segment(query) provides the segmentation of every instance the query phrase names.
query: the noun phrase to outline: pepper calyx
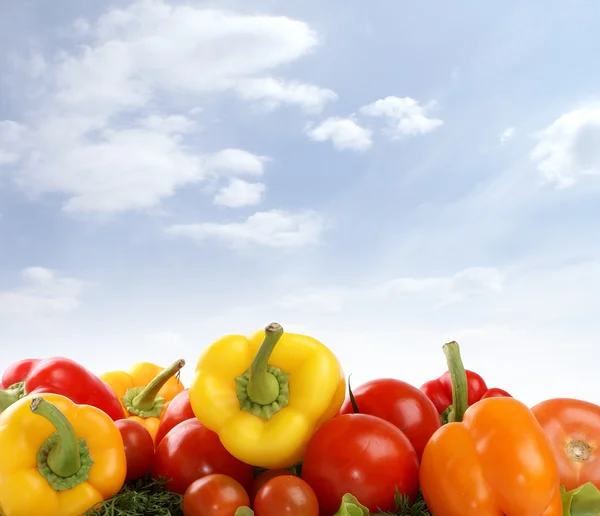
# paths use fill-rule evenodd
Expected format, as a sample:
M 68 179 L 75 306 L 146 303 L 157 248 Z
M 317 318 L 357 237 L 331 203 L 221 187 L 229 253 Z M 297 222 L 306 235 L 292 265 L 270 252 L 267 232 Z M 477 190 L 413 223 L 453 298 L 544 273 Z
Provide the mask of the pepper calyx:
M 33 413 L 45 418 L 55 427 L 56 431 L 48 437 L 40 447 L 36 456 L 39 472 L 56 491 L 69 490 L 88 480 L 90 470 L 94 462 L 92 458 L 86 441 L 77 437 L 75 430 L 69 421 L 56 406 L 40 397 L 32 399 L 30 408 Z
M 236 394 L 240 404 L 240 409 L 262 418 L 268 420 L 289 403 L 289 373 L 269 364 L 268 361 L 277 343 L 283 334 L 283 328 L 277 323 L 271 323 L 265 329 L 264 339 L 253 361 L 247 371 L 235 379 L 236 389 Z

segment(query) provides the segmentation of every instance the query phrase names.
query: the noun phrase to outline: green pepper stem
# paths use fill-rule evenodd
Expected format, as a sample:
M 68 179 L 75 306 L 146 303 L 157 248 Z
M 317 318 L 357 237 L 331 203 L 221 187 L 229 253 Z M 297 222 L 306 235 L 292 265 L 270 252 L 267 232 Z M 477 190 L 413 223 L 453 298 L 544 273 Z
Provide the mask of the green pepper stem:
M 14 403 L 19 400 L 20 394 L 18 390 L 14 389 L 7 389 L 5 390 L 0 390 L 0 412 L 2 412 Z
M 452 388 L 452 405 L 448 415 L 448 422 L 461 422 L 468 407 L 468 383 L 466 373 L 460 352 L 460 348 L 457 342 L 453 341 L 442 346 L 446 358 L 448 369 L 450 373 Z
M 185 360 L 180 359 L 157 375 L 140 393 L 136 395 L 132 402 L 133 408 L 140 410 L 148 410 L 152 409 L 159 392 L 166 383 L 185 366 Z
M 262 405 L 268 405 L 274 402 L 278 398 L 280 390 L 279 382 L 275 376 L 267 371 L 268 361 L 277 343 L 283 334 L 283 327 L 277 323 L 271 323 L 265 329 L 265 334 L 264 339 L 254 359 L 249 368 L 249 373 L 247 389 L 248 398 L 255 403 Z
M 254 512 L 250 507 L 246 506 L 241 506 L 237 508 L 235 513 L 234 516 L 254 516 Z
M 58 476 L 65 478 L 76 474 L 79 470 L 81 466 L 81 458 L 79 450 L 79 440 L 73 427 L 67 418 L 56 406 L 40 397 L 36 397 L 31 401 L 30 408 L 33 413 L 45 418 L 54 426 L 58 435 L 59 439 L 55 446 L 50 450 L 47 459 L 48 466 L 52 472 Z

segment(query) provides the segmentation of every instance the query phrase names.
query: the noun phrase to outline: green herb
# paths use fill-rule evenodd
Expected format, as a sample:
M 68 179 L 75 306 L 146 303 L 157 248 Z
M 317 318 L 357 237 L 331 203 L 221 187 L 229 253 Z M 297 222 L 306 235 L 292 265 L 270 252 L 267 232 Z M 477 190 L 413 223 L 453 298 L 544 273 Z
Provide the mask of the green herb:
M 182 505 L 182 496 L 168 491 L 165 486 L 167 482 L 163 479 L 156 480 L 146 477 L 135 482 L 126 484 L 116 495 L 94 508 L 87 511 L 84 516 L 183 516 Z
M 394 500 L 395 504 L 395 508 L 394 512 L 379 512 L 372 515 L 375 516 L 432 516 L 429 511 L 425 502 L 420 494 L 415 502 L 411 503 L 407 496 L 399 492 L 396 487 L 396 494 Z

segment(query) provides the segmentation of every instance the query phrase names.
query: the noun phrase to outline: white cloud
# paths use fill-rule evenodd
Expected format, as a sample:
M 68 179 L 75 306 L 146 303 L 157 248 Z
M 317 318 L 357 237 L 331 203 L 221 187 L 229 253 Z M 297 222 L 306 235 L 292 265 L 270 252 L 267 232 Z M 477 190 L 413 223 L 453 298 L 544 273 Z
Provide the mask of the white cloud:
M 368 150 L 372 146 L 371 130 L 362 127 L 354 120 L 350 118 L 330 117 L 325 120 L 316 127 L 309 126 L 306 131 L 309 138 L 315 141 L 322 142 L 330 140 L 335 148 L 340 151 L 350 149 L 360 151 Z
M 258 102 L 267 110 L 272 110 L 284 105 L 296 105 L 302 108 L 306 113 L 318 113 L 322 111 L 326 104 L 337 99 L 337 94 L 332 90 L 296 81 L 287 81 L 269 77 L 244 80 L 238 85 L 238 94 L 245 100 Z
M 169 5 L 159 0 L 140 0 L 123 9 L 114 9 L 94 21 L 77 21 L 78 38 L 87 38 L 76 52 L 60 54 L 38 69 L 40 83 L 47 87 L 34 114 L 21 126 L 16 139 L 12 122 L 4 122 L 2 129 L 11 131 L 12 144 L 0 135 L 0 163 L 15 165 L 15 182 L 33 197 L 55 192 L 67 197 L 63 209 L 73 212 L 119 212 L 155 206 L 179 188 L 204 180 L 212 167 L 254 174 L 262 173 L 263 160 L 237 149 L 207 157 L 202 155 L 202 150 L 189 144 L 198 140 L 193 122 L 178 112 L 171 112 L 161 103 L 163 114 L 154 111 L 163 92 L 177 98 L 183 113 L 200 106 L 207 93 L 246 91 L 261 102 L 294 103 L 305 109 L 315 108 L 333 93 L 298 83 L 281 83 L 260 77 L 280 65 L 292 62 L 313 50 L 318 43 L 317 35 L 306 23 L 281 16 L 244 15 L 187 5 Z
M 467 298 L 474 297 L 489 292 L 502 292 L 505 279 L 503 274 L 497 268 L 477 267 L 472 267 L 459 272 L 451 276 L 443 277 L 411 278 L 397 278 L 377 287 L 374 291 L 377 295 L 385 297 L 392 297 L 409 293 L 433 293 L 440 304 L 448 304 L 462 301 Z
M 578 109 L 564 114 L 538 135 L 539 140 L 532 152 L 531 156 L 545 182 L 553 184 L 558 188 L 570 187 L 579 181 L 585 176 L 600 175 L 600 111 L 599 107 Z
M 220 175 L 224 173 L 228 173 L 245 174 L 255 176 L 259 176 L 263 174 L 265 165 L 270 159 L 265 156 L 260 156 L 241 149 L 230 148 L 224 149 L 204 158 L 204 166 L 206 170 Z
M 76 278 L 61 276 L 54 271 L 43 267 L 31 267 L 23 270 L 21 274 L 23 281 L 23 285 L 14 289 L 0 292 L 0 315 L 43 315 L 55 313 L 66 313 L 76 310 L 80 304 L 80 297 L 88 283 Z
M 225 186 L 219 189 L 214 198 L 214 204 L 234 208 L 239 208 L 247 206 L 254 206 L 260 203 L 263 199 L 266 188 L 264 184 L 260 183 L 252 183 L 239 179 L 230 179 L 229 183 Z
M 505 276 L 500 270 L 490 267 L 471 267 L 448 276 L 430 277 L 401 277 L 392 279 L 376 285 L 351 288 L 334 286 L 315 289 L 310 289 L 306 292 L 284 297 L 281 302 L 284 307 L 308 307 L 329 312 L 341 312 L 350 304 L 362 306 L 378 303 L 389 303 L 398 300 L 413 304 L 417 297 L 433 307 L 441 307 L 465 301 L 465 300 L 504 291 Z
M 220 241 L 234 247 L 254 245 L 276 248 L 294 248 L 320 244 L 321 235 L 327 227 L 323 218 L 315 212 L 307 211 L 294 213 L 281 210 L 271 210 L 269 211 L 255 213 L 242 222 L 181 224 L 167 228 L 167 233 L 176 236 L 188 238 L 199 243 L 212 239 Z
M 24 131 L 24 127 L 16 122 L 9 120 L 0 120 L 0 166 L 18 161 L 20 148 L 20 140 Z
M 511 140 L 515 136 L 516 130 L 514 127 L 507 127 L 499 136 L 499 140 L 502 145 L 506 143 Z
M 414 99 L 407 97 L 402 98 L 393 96 L 388 96 L 360 108 L 359 113 L 365 116 L 374 117 L 380 117 L 386 119 L 387 123 L 386 133 L 393 139 L 398 139 L 407 136 L 421 135 L 429 133 L 442 126 L 444 122 L 440 119 L 430 118 L 427 115 L 428 111 L 435 105 L 432 103 L 424 106 Z

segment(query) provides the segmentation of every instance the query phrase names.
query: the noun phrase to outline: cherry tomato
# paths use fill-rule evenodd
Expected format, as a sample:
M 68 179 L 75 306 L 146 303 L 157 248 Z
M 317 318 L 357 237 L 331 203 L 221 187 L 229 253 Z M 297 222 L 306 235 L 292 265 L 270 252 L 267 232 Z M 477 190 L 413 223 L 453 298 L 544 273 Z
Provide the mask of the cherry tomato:
M 217 434 L 207 429 L 196 419 L 190 419 L 180 423 L 170 430 L 158 445 L 152 473 L 153 478 L 166 477 L 172 480 L 165 485 L 169 490 L 176 493 L 183 494 L 194 481 L 209 474 L 218 473 L 230 476 L 247 488 L 251 486 L 253 480 L 254 468 L 232 456 L 222 445 Z
M 344 494 L 351 493 L 372 512 L 385 511 L 393 512 L 396 488 L 414 501 L 418 492 L 419 463 L 417 455 L 412 445 L 404 433 L 391 423 L 380 418 L 365 414 L 349 414 L 335 417 L 322 425 L 309 441 L 305 454 L 302 471 L 302 477 L 313 489 L 318 499 L 322 516 L 333 516 L 338 509 Z
M 276 477 L 281 476 L 296 476 L 294 472 L 289 469 L 273 469 L 271 470 L 267 470 L 258 475 L 253 481 L 252 486 L 250 493 L 250 498 L 252 502 L 255 498 L 257 493 L 262 486 L 270 480 Z
M 531 410 L 550 441 L 558 465 L 561 484 L 569 491 L 590 482 L 600 489 L 600 416 L 600 406 L 581 400 L 565 398 L 554 398 L 542 402 L 534 406 Z
M 161 421 L 156 434 L 155 440 L 156 446 L 157 446 L 167 433 L 175 426 L 181 422 L 196 417 L 191 407 L 189 393 L 189 389 L 185 389 L 176 395 L 170 402 L 161 418 Z
M 273 478 L 268 481 L 261 487 L 256 496 L 254 503 L 255 516 L 319 516 L 319 504 L 314 491 L 304 480 L 295 476 L 284 476 L 286 475 Z
M 240 506 L 250 506 L 249 496 L 241 484 L 229 476 L 221 474 L 209 474 L 195 481 L 189 486 L 185 492 L 183 500 L 183 512 L 184 516 L 233 516 Z
M 419 389 L 403 381 L 395 379 L 376 379 L 359 386 L 353 393 L 358 409 L 360 413 L 372 415 L 386 420 L 402 430 L 413 446 L 420 461 L 424 449 L 427 443 L 436 430 L 441 427 L 441 421 L 436 407 L 426 394 Z M 350 414 L 354 412 L 350 399 L 346 399 L 339 414 Z
M 128 482 L 139 479 L 149 472 L 152 468 L 155 455 L 153 439 L 147 429 L 138 422 L 130 419 L 122 419 L 115 422 L 122 436 L 123 440 L 127 463 L 127 467 L 126 482 Z

